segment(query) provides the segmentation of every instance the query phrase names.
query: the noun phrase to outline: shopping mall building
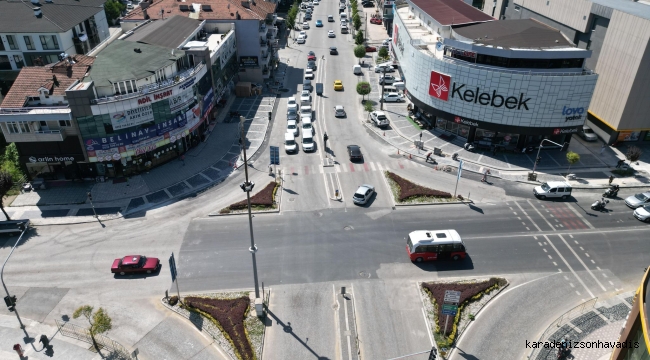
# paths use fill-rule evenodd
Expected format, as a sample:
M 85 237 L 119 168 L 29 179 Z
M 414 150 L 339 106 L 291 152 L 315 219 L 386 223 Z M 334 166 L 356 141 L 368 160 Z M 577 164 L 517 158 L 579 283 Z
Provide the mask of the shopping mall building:
M 585 60 L 591 56 L 591 51 L 578 48 L 557 29 L 531 19 L 498 21 L 483 12 L 457 0 L 412 0 L 394 6 L 392 52 L 403 70 L 407 96 L 423 119 L 438 130 L 484 146 L 495 146 L 513 150 L 528 146 L 538 146 L 543 138 L 559 143 L 569 142 L 572 134 L 576 134 L 584 123 L 598 76 L 584 67 Z
M 646 268 L 646 271 L 635 294 L 631 310 L 627 317 L 625 325 L 621 330 L 621 334 L 618 342 L 628 344 L 629 346 L 614 349 L 610 360 L 650 360 L 650 327 L 649 323 L 650 301 L 650 268 Z

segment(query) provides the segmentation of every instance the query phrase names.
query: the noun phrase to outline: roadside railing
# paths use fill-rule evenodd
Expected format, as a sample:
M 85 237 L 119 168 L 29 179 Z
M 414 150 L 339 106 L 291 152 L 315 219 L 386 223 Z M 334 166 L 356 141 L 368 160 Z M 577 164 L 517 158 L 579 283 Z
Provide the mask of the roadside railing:
M 138 360 L 131 356 L 131 354 L 120 344 L 104 335 L 98 334 L 94 336 L 96 342 L 100 349 L 105 349 L 112 354 L 111 359 L 130 360 Z M 55 320 L 60 333 L 64 336 L 70 337 L 90 344 L 94 344 L 92 338 L 88 330 L 82 327 L 66 322 Z
M 582 315 L 587 311 L 589 311 L 594 308 L 598 298 L 593 298 L 577 306 L 566 312 L 551 323 L 538 339 L 539 342 L 552 341 L 559 341 L 562 339 L 550 339 L 551 335 L 555 334 L 563 326 L 572 320 Z M 550 349 L 544 349 L 543 347 L 539 349 L 535 349 L 526 357 L 531 360 L 535 360 L 542 351 L 547 351 Z

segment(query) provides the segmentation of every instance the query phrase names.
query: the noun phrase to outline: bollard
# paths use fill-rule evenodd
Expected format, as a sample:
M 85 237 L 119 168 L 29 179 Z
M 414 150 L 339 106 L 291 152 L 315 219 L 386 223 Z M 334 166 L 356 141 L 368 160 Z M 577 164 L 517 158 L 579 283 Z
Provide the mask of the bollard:
M 346 293 L 346 287 L 341 287 L 341 295 L 345 295 Z

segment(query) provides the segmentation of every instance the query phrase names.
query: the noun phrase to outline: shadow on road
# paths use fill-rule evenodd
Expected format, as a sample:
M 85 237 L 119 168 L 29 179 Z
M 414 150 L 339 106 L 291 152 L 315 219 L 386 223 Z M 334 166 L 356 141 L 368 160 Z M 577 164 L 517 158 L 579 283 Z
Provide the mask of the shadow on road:
M 306 342 L 301 339 L 294 333 L 292 328 L 290 322 L 285 323 L 280 320 L 272 311 L 265 306 L 266 311 L 269 316 L 274 320 L 275 320 L 277 324 L 283 327 L 283 331 L 291 335 L 304 347 L 310 352 L 319 360 L 329 360 L 329 358 L 318 355 L 315 351 L 308 346 Z
M 429 262 L 418 263 L 414 263 L 416 266 L 425 271 L 433 272 L 436 271 L 447 271 L 470 270 L 474 270 L 473 262 L 470 255 L 468 254 L 465 259 L 457 261 L 447 260 L 440 260 Z
M 471 360 L 478 360 L 479 358 L 471 354 L 468 354 L 464 352 L 461 348 L 457 347 L 455 348 L 459 351 L 458 355 L 460 356 L 464 359 Z

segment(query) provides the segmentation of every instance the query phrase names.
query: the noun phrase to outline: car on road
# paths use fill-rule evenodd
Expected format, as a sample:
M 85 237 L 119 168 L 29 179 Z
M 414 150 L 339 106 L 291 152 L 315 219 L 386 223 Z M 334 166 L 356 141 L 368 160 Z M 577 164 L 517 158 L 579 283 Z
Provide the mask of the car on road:
M 334 107 L 335 117 L 345 117 L 346 115 L 346 113 L 344 109 L 344 106 L 340 105 L 337 105 Z
M 287 131 L 293 133 L 294 136 L 298 136 L 299 133 L 298 130 L 297 122 L 294 120 L 288 120 L 287 125 Z
M 641 193 L 630 196 L 627 198 L 625 200 L 626 205 L 631 208 L 635 209 L 645 205 L 650 204 L 650 192 L 644 192 L 646 193 Z
M 334 83 L 334 91 L 343 90 L 343 85 L 341 80 L 335 80 Z
M 322 21 L 320 20 L 316 20 L 315 25 L 317 27 L 322 27 L 323 25 Z
M 306 13 L 306 14 L 304 18 L 304 20 L 312 20 L 312 17 L 311 12 L 310 12 Z
M 302 106 L 311 106 L 312 98 L 308 91 L 302 91 L 304 92 L 302 93 L 307 92 L 307 94 L 302 94 L 300 98 L 300 102 Z
M 579 133 L 579 136 L 583 138 L 584 140 L 589 141 L 597 141 L 598 139 L 597 135 L 594 132 L 589 126 L 585 125 L 584 125 Z
M 330 47 L 330 55 L 338 55 L 338 51 L 336 47 Z
M 295 111 L 299 110 L 298 109 L 298 105 L 295 97 L 289 97 L 288 100 L 287 105 L 287 109 L 288 111 L 293 109 Z
M 309 118 L 303 118 L 302 126 L 303 134 L 307 133 L 311 133 L 313 135 L 315 134 L 315 130 L 313 127 L 310 116 Z
M 312 122 L 312 114 L 310 113 L 308 114 L 301 114 L 300 119 L 300 120 L 302 123 L 307 122 Z
M 306 37 L 300 36 L 299 36 L 296 41 L 299 44 L 304 44 L 306 39 L 304 38 Z
M 641 221 L 648 222 L 650 221 L 650 203 L 649 205 L 645 205 L 637 208 L 633 213 L 634 217 Z
M 362 186 L 361 184 L 352 197 L 353 203 L 360 205 L 366 204 L 371 197 L 375 194 L 375 190 L 374 186 L 367 184 L 363 184 Z
M 330 38 L 334 38 L 336 36 L 334 31 L 333 30 L 329 30 L 328 33 L 328 37 Z
M 373 24 L 382 25 L 382 19 L 378 17 L 374 17 L 370 19 L 370 23 Z
M 395 69 L 391 66 L 387 64 L 380 64 L 374 66 L 374 72 L 377 73 L 382 73 L 385 71 L 386 73 L 390 73 L 395 71 Z
M 383 128 L 388 126 L 389 125 L 389 121 L 386 115 L 383 111 L 374 111 L 370 113 L 370 115 L 371 121 L 378 127 Z
M 314 80 L 314 74 L 312 69 L 305 69 L 304 79 Z
M 401 102 L 405 101 L 403 96 L 401 94 L 394 92 L 388 92 L 390 93 L 385 93 L 382 99 L 382 101 L 387 102 Z
M 301 106 L 300 113 L 301 117 L 305 115 L 309 115 L 311 118 L 312 114 L 312 107 L 310 106 L 303 106 L 302 108 Z
M 307 60 L 310 61 L 315 61 L 316 59 L 315 53 L 313 51 L 309 51 L 309 52 L 307 56 Z
M 343 29 L 343 27 L 347 27 L 347 23 L 345 19 L 343 19 L 340 21 L 340 25 Z
M 391 75 L 381 75 L 379 79 L 379 83 L 380 85 L 389 84 L 387 85 L 392 84 L 397 81 L 399 81 L 397 78 Z
M 312 69 L 310 70 L 315 71 L 317 68 L 317 66 L 315 61 L 308 61 L 306 69 Z
M 372 46 L 365 46 L 365 51 L 368 52 L 376 52 L 377 50 L 377 48 Z
M 302 28 L 306 30 L 306 29 L 310 29 L 310 26 L 308 22 L 303 22 Z M 307 16 L 305 18 L 307 21 Z
M 319 5 L 319 1 L 318 0 L 314 0 L 313 3 L 313 5 Z
M 294 109 L 289 109 L 287 112 L 287 120 L 294 120 L 294 121 L 298 119 L 298 111 Z
M 366 2 L 362 2 L 362 7 L 373 7 L 375 6 L 373 2 L 369 1 L 364 1 Z
M 348 33 L 349 30 L 347 26 L 348 25 L 344 25 L 340 27 L 340 29 L 341 33 L 346 34 L 344 33 Z
M 333 15 L 329 15 L 327 16 L 328 22 L 334 22 L 334 18 Z
M 360 160 L 361 161 L 363 160 L 363 156 L 361 152 L 360 147 L 357 145 L 348 145 L 347 148 L 348 153 L 350 161 Z
M 145 273 L 150 274 L 160 269 L 160 262 L 158 258 L 150 257 L 151 258 L 141 255 L 128 255 L 120 259 L 115 259 L 111 268 L 111 272 L 121 275 L 125 275 L 128 273 Z
M 306 39 L 308 36 L 307 32 L 303 30 L 304 31 L 300 31 L 299 34 L 299 36 L 303 36 Z

